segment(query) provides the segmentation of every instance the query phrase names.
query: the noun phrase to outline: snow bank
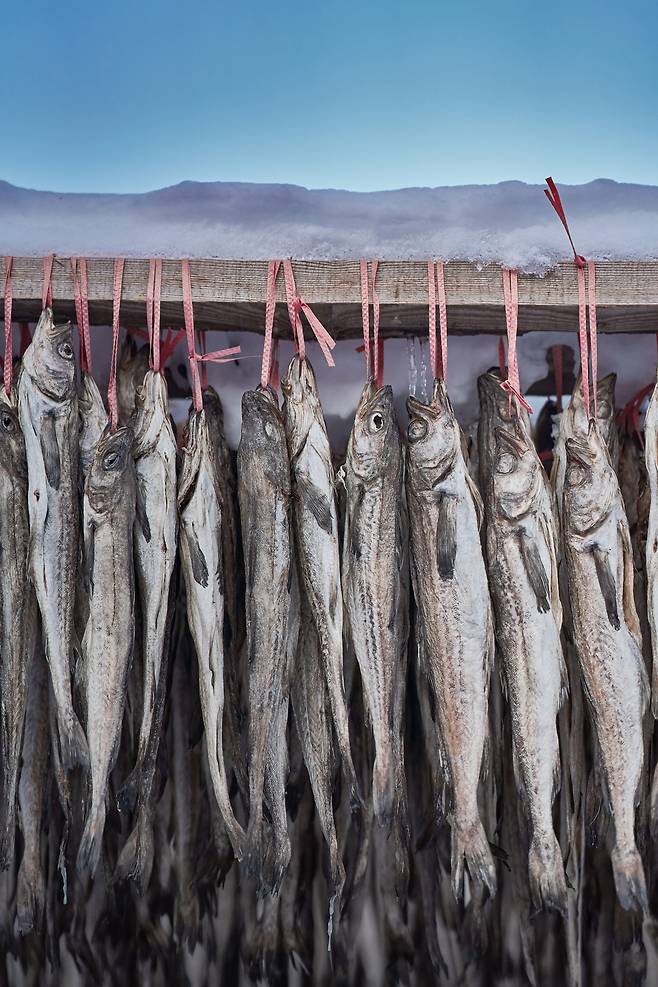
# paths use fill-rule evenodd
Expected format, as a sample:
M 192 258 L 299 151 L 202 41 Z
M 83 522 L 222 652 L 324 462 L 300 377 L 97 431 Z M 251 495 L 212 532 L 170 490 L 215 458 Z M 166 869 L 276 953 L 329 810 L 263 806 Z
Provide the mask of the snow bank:
M 308 190 L 299 186 L 234 183 L 185 183 L 158 191 L 132 195 L 54 193 L 26 190 L 0 181 L 0 253 L 17 255 L 68 254 L 94 256 L 220 257 L 226 259 L 265 259 L 289 255 L 301 259 L 353 259 L 366 256 L 381 259 L 426 259 L 430 257 L 501 263 L 539 274 L 570 255 L 564 233 L 540 186 L 511 181 L 496 185 L 405 189 L 368 193 L 333 190 Z M 646 260 L 658 258 L 658 187 L 622 184 L 603 179 L 579 186 L 559 186 L 578 250 L 592 259 Z

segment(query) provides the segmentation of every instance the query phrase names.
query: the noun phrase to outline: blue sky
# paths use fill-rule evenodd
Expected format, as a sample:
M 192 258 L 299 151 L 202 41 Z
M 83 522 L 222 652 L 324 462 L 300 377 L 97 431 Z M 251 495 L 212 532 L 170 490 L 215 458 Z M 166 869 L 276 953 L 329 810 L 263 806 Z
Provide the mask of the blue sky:
M 265 181 L 366 190 L 414 185 L 491 183 L 509 178 L 540 183 L 549 172 L 561 183 L 578 183 L 601 177 L 658 185 L 658 4 L 647 2 L 555 2 L 551 4 L 497 2 L 358 2 L 210 2 L 182 3 L 169 0 L 22 2 L 3 17 L 3 50 L 0 67 L 3 104 L 0 178 L 25 186 L 66 191 L 144 191 L 187 179 Z

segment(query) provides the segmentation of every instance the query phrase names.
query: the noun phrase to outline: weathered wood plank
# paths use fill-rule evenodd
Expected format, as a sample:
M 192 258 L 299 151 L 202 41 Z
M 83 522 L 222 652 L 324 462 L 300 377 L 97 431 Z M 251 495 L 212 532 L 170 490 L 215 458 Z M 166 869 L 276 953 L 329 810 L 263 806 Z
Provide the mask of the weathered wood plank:
M 203 260 L 192 260 L 191 267 L 196 322 L 201 327 L 263 332 L 266 262 Z M 604 332 L 654 332 L 658 326 L 658 263 L 597 263 L 598 328 Z M 297 262 L 294 267 L 298 291 L 313 307 L 317 315 L 337 338 L 357 337 L 361 331 L 359 268 L 358 261 Z M 451 333 L 502 332 L 505 328 L 500 267 L 491 266 L 481 269 L 469 263 L 451 262 L 446 265 L 446 290 Z M 569 262 L 543 276 L 519 275 L 520 331 L 577 330 L 577 281 L 574 266 Z M 426 265 L 421 262 L 380 262 L 376 287 L 382 304 L 381 324 L 384 335 L 402 335 L 424 332 L 427 324 L 427 290 Z M 42 286 L 42 261 L 38 258 L 14 258 L 12 283 L 15 319 L 35 319 L 39 313 Z M 125 265 L 120 321 L 127 325 L 144 325 L 148 260 L 127 259 Z M 88 266 L 91 320 L 97 325 L 111 322 L 113 259 L 89 259 Z M 180 261 L 163 262 L 162 315 L 163 324 L 182 324 Z M 69 258 L 55 258 L 52 285 L 55 311 L 59 317 L 74 316 L 73 291 Z M 278 335 L 290 335 L 285 304 L 278 305 L 275 324 Z M 286 299 L 281 277 L 277 297 L 282 304 Z

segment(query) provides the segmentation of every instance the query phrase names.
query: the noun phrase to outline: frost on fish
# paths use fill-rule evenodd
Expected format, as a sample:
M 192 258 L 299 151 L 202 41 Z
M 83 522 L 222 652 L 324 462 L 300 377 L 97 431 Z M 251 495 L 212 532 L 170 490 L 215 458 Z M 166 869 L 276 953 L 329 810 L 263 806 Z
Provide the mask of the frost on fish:
M 531 436 L 527 420 L 514 414 L 507 395 L 499 389 L 491 373 L 477 381 L 482 402 L 480 425 L 480 463 L 486 523 L 486 542 L 489 582 L 496 619 L 496 637 L 501 655 L 512 728 L 512 749 L 516 784 L 529 824 L 528 872 L 532 902 L 537 909 L 547 905 L 565 912 L 567 903 L 566 881 L 561 851 L 554 831 L 552 810 L 560 779 L 560 756 L 556 719 L 568 684 L 561 640 L 562 610 L 559 597 L 557 563 L 557 534 L 550 491 Z
M 37 324 L 32 341 L 25 351 L 18 383 L 18 410 L 27 453 L 30 536 L 30 571 L 41 615 L 45 651 L 50 671 L 57 716 L 58 733 L 64 765 L 68 768 L 89 762 L 85 736 L 73 706 L 71 687 L 76 582 L 77 578 L 79 522 L 78 501 L 78 413 L 71 325 L 55 326 L 51 309 L 45 308 Z
M 648 699 L 648 684 L 642 651 L 640 627 L 634 599 L 632 545 L 619 485 L 606 440 L 597 422 L 591 421 L 586 436 L 571 437 L 565 442 L 566 462 L 562 510 L 565 552 L 574 636 L 585 691 L 589 701 L 606 791 L 614 827 L 614 842 L 611 855 L 615 884 L 621 906 L 626 909 L 647 908 L 647 892 L 642 862 L 635 841 L 635 813 L 644 771 L 643 721 Z
M 461 898 L 464 863 L 473 882 L 483 884 L 492 896 L 496 889 L 496 872 L 478 808 L 478 787 L 487 743 L 489 680 L 493 656 L 493 624 L 486 572 L 480 540 L 481 500 L 466 469 L 460 438 L 460 431 L 442 381 L 436 381 L 431 402 L 426 404 L 410 397 L 408 401 L 409 418 L 406 486 L 410 520 L 412 568 L 416 613 L 416 634 L 421 671 L 431 693 L 432 716 L 425 718 L 430 732 L 426 743 L 439 748 L 448 791 L 445 798 L 452 834 L 452 877 L 455 894 Z

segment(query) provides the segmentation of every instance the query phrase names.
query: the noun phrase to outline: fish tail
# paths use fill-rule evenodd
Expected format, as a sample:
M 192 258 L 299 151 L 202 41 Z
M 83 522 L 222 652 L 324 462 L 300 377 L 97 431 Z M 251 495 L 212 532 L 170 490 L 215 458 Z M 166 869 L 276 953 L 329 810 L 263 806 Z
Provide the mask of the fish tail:
M 45 907 L 45 879 L 41 868 L 34 874 L 28 876 L 25 866 L 21 865 L 18 873 L 16 899 L 17 919 L 19 933 L 23 935 L 40 930 Z
M 481 822 L 478 818 L 468 826 L 453 824 L 451 835 L 451 867 L 453 891 L 457 898 L 461 900 L 464 869 L 465 863 L 471 880 L 486 888 L 492 897 L 496 894 L 497 884 L 495 867 L 487 838 Z
M 130 812 L 134 811 L 137 799 L 139 778 L 139 766 L 136 766 L 122 785 L 117 794 L 116 799 L 117 810 L 121 813 Z
M 637 847 L 633 845 L 630 849 L 623 849 L 618 846 L 614 847 L 611 853 L 611 859 L 617 896 L 622 907 L 627 910 L 640 909 L 645 912 L 648 907 L 647 889 L 642 861 Z
M 89 751 L 85 734 L 78 718 L 72 709 L 67 718 L 59 720 L 59 734 L 62 764 L 65 770 L 69 771 L 79 765 L 85 768 L 89 768 Z
M 102 848 L 102 840 L 105 823 L 106 810 L 104 798 L 97 804 L 92 803 L 83 831 L 77 857 L 77 869 L 80 874 L 87 871 L 93 876 L 100 860 Z
M 566 916 L 567 911 L 567 893 L 563 859 L 559 844 L 554 833 L 550 832 L 533 839 L 530 847 L 528 863 L 531 898 L 533 905 L 537 910 L 547 907 L 555 909 Z
M 392 821 L 394 806 L 394 795 L 393 774 L 390 769 L 390 758 L 383 759 L 379 753 L 375 758 L 373 770 L 373 784 L 372 793 L 374 813 L 377 820 L 381 825 L 388 825 Z
M 143 810 L 138 816 L 137 822 L 121 852 L 117 863 L 114 878 L 118 882 L 133 880 L 140 895 L 144 894 L 150 883 L 154 859 L 153 833 L 150 819 Z

